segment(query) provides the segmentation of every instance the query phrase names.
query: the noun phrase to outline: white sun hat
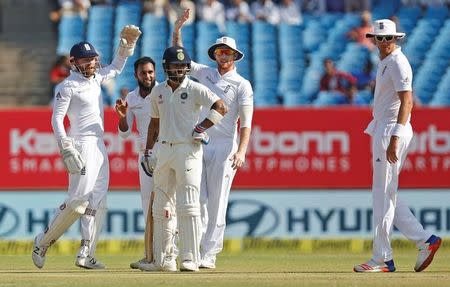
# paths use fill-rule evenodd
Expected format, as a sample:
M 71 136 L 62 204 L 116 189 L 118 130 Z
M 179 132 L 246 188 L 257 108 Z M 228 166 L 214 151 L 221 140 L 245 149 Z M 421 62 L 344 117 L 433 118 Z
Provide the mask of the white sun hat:
M 209 47 L 208 52 L 209 58 L 213 60 L 213 61 L 217 60 L 215 58 L 214 52 L 217 47 L 220 46 L 224 45 L 233 50 L 237 53 L 235 60 L 236 61 L 237 61 L 241 60 L 244 56 L 244 55 L 241 51 L 237 49 L 235 40 L 233 38 L 229 37 L 221 37 L 216 40 L 215 44 Z
M 405 35 L 405 33 L 397 32 L 396 29 L 396 23 L 388 19 L 382 19 L 380 20 L 376 20 L 374 23 L 373 28 L 373 32 L 369 33 L 365 33 L 367 38 L 371 38 L 377 36 L 394 36 L 398 38 L 403 38 Z

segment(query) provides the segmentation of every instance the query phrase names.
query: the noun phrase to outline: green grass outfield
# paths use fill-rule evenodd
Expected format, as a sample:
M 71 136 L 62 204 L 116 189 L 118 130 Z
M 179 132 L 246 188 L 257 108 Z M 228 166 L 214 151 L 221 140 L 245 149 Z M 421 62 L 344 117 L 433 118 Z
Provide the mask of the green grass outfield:
M 228 287 L 241 286 L 350 286 L 390 286 L 394 287 L 403 286 L 413 287 L 418 286 L 434 287 L 439 286 L 450 286 L 450 258 L 448 249 L 439 250 L 432 265 L 424 272 L 416 273 L 412 270 L 416 259 L 416 251 L 411 249 L 395 251 L 396 273 L 356 273 L 352 272 L 353 265 L 365 261 L 370 257 L 370 253 L 365 252 L 357 254 L 339 251 L 335 252 L 325 251 L 309 253 L 302 253 L 297 250 L 281 249 L 262 250 L 258 249 L 239 252 L 223 252 L 218 258 L 217 269 L 213 271 L 202 270 L 196 273 L 160 273 L 144 272 L 129 269 L 129 262 L 139 258 L 139 254 L 111 255 L 100 255 L 99 259 L 107 265 L 107 269 L 98 271 L 79 269 L 74 265 L 75 255 L 48 255 L 45 267 L 41 270 L 36 269 L 31 260 L 31 255 L 0 255 L 0 287 L 7 286 L 81 286 L 85 287 L 106 286 L 110 287 L 145 286 L 224 286 Z

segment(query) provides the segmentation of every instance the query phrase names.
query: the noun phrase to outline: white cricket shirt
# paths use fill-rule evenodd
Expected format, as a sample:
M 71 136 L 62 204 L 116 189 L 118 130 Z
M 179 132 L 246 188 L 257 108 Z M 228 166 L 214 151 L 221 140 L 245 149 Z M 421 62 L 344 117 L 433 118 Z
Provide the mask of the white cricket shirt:
M 253 91 L 250 82 L 237 73 L 236 68 L 221 76 L 217 69 L 193 62 L 191 62 L 191 75 L 205 85 L 221 98 L 228 107 L 228 112 L 220 122 L 207 130 L 208 135 L 216 138 L 220 137 L 225 138 L 237 138 L 237 124 L 239 117 L 239 111 L 241 106 L 253 106 Z M 201 116 L 201 120 L 209 113 L 208 109 L 204 109 Z
M 98 70 L 93 77 L 87 78 L 77 72 L 71 71 L 70 75 L 56 87 L 52 118 L 52 126 L 57 140 L 69 136 L 76 138 L 87 136 L 92 136 L 103 137 L 104 129 L 103 117 L 104 119 L 103 102 L 101 92 L 101 83 L 106 80 L 113 78 L 121 72 L 126 62 L 126 58 L 116 56 L 111 64 Z M 66 134 L 63 121 L 66 113 L 70 122 L 70 131 Z
M 391 54 L 378 63 L 374 96 L 373 111 L 373 121 L 371 122 L 366 130 L 367 133 L 372 134 L 375 127 L 375 122 L 386 125 L 391 125 L 396 123 L 401 103 L 397 93 L 401 91 L 412 91 L 412 78 L 413 76 L 411 67 L 406 57 L 402 52 L 400 47 L 397 47 Z M 390 128 L 388 128 L 386 132 L 386 136 L 390 135 Z M 408 124 L 410 119 L 409 117 L 407 122 Z
M 166 81 L 154 87 L 150 95 L 151 101 L 151 110 L 150 114 L 152 118 L 160 118 L 160 124 L 159 135 L 158 137 L 161 142 L 166 141 L 172 143 L 189 143 L 193 141 L 192 136 L 193 129 L 198 122 L 201 109 L 203 106 L 210 109 L 213 104 L 220 99 L 217 95 L 212 92 L 205 86 L 186 77 L 177 89 L 173 91 Z
M 139 93 L 139 87 L 128 94 L 126 98 L 126 102 L 128 103 L 128 108 L 126 116 L 126 120 L 128 125 L 128 130 L 124 132 L 118 129 L 119 135 L 125 138 L 130 134 L 134 120 L 136 120 L 136 126 L 138 133 L 138 141 L 140 150 L 144 150 L 146 146 L 148 127 L 151 119 L 150 114 L 150 108 L 151 104 L 149 94 L 144 98 L 141 97 Z

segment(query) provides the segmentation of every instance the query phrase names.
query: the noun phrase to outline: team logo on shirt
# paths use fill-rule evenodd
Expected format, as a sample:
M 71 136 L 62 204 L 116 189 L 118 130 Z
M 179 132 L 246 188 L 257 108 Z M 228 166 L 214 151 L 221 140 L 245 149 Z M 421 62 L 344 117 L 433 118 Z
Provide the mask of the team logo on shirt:
M 382 71 L 381 76 L 383 76 L 387 68 L 387 66 L 384 66 L 383 70 Z
M 231 86 L 232 85 L 227 85 L 225 89 L 224 88 L 224 93 L 226 93 L 230 90 Z
M 180 95 L 181 99 L 183 99 L 184 100 L 188 98 L 188 94 L 185 92 L 181 93 L 181 97 Z
M 56 96 L 56 99 L 59 100 L 63 97 L 61 95 L 59 91 Z
M 409 82 L 409 77 L 407 77 L 401 80 L 403 84 L 408 84 Z
M 161 93 L 158 97 L 159 101 L 158 99 L 158 104 L 162 104 L 163 102 L 162 96 Z

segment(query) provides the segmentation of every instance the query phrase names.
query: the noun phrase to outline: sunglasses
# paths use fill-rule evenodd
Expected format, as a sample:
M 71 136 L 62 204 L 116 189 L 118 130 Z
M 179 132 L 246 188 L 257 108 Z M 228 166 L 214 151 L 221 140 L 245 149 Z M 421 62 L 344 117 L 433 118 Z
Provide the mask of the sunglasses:
M 233 56 L 235 53 L 235 51 L 230 49 L 216 49 L 214 52 L 215 55 L 218 56 Z
M 376 41 L 381 42 L 389 42 L 393 40 L 394 38 L 394 36 L 390 35 L 386 36 L 375 36 Z

